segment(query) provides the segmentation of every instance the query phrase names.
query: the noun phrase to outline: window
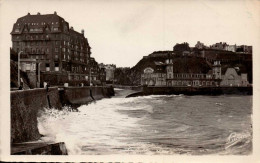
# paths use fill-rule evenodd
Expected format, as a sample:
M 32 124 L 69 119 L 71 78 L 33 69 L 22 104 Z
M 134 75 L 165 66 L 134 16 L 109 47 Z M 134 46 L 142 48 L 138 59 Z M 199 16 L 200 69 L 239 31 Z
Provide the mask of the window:
M 59 63 L 55 63 L 55 71 L 59 71 Z
M 55 52 L 58 52 L 58 48 L 55 48 Z
M 58 28 L 56 27 L 53 28 L 54 31 L 58 31 Z
M 48 63 L 45 64 L 46 70 L 46 71 L 50 71 L 50 64 Z
M 15 29 L 15 32 L 19 32 L 20 30 L 19 29 Z
M 46 48 L 46 52 L 49 53 L 49 48 Z

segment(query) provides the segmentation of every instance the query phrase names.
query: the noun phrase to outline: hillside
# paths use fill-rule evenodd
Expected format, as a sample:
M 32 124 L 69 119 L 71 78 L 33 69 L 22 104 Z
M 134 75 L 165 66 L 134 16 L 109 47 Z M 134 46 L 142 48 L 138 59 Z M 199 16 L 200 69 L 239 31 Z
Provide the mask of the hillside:
M 167 58 L 172 58 L 173 60 L 173 72 L 176 73 L 208 73 L 209 69 L 210 71 L 212 67 L 212 62 L 207 61 L 203 58 L 194 56 L 188 56 L 172 55 L 172 51 L 158 51 L 160 52 L 155 52 L 149 55 L 144 57 L 133 67 L 129 70 L 126 71 L 116 70 L 115 77 L 116 81 L 117 79 L 117 84 L 124 85 L 140 85 L 141 81 L 141 73 L 142 75 L 144 69 L 148 67 L 155 69 L 156 65 L 155 66 L 155 61 L 164 63 Z M 249 60 L 245 60 L 240 60 L 232 61 L 221 63 L 222 70 L 222 74 L 224 74 L 227 68 L 232 67 L 237 67 L 238 69 L 238 73 L 248 73 L 248 79 L 251 84 L 252 82 L 252 62 Z
M 172 56 L 171 58 L 173 59 L 173 71 L 176 73 L 206 73 L 211 69 L 209 65 L 206 62 L 206 61 L 200 58 L 194 57 L 183 57 L 175 56 L 177 57 Z M 147 67 L 155 68 L 155 61 L 158 62 L 162 62 L 164 63 L 167 58 L 168 57 L 147 57 L 142 59 L 135 65 L 135 66 L 131 68 L 131 71 L 129 75 L 131 80 L 132 85 L 140 85 L 141 79 L 141 73 L 142 75 L 144 69 Z

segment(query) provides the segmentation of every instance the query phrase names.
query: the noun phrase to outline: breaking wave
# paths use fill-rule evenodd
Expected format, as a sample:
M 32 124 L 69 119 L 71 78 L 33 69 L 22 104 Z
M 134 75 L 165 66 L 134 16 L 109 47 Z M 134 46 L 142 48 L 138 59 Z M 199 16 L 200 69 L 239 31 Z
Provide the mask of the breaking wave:
M 148 96 L 125 98 L 116 97 L 109 99 L 104 99 L 85 105 L 80 106 L 77 111 L 65 106 L 63 110 L 49 109 L 46 108 L 38 119 L 38 127 L 44 141 L 65 142 L 69 154 L 86 154 L 90 155 L 109 154 L 192 154 L 198 155 L 203 154 L 250 154 L 252 150 L 252 137 L 251 118 L 252 110 L 250 101 L 252 96 L 241 96 L 240 99 L 235 98 L 236 101 L 232 101 L 232 96 L 223 96 L 215 97 L 205 96 L 163 95 Z M 233 132 L 234 139 L 228 139 Z

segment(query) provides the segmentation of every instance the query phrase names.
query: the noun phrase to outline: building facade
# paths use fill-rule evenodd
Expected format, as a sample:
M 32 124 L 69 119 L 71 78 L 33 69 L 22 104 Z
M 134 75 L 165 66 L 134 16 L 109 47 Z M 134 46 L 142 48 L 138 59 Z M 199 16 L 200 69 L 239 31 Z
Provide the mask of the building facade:
M 220 50 L 225 50 L 227 46 L 228 46 L 226 42 L 218 42 L 220 43 L 216 43 L 210 46 L 211 49 Z
M 247 78 L 247 74 L 245 73 L 241 73 L 241 75 L 238 74 L 235 68 L 228 68 L 225 73 L 226 74 L 222 75 L 222 80 L 220 84 L 222 86 L 247 86 L 249 83 Z
M 199 41 L 198 40 L 195 46 L 196 48 L 201 49 L 208 48 L 203 44 L 205 43 L 203 43 Z
M 237 46 L 238 45 L 227 45 L 225 48 L 226 51 L 229 51 L 236 52 Z
M 155 63 L 155 68 L 149 67 L 145 68 L 143 73 L 141 75 L 141 85 L 154 86 L 165 86 L 172 87 L 179 86 L 177 87 L 190 86 L 200 87 L 207 86 L 247 86 L 249 83 L 247 79 L 247 74 L 243 73 L 240 75 L 236 72 L 234 68 L 228 68 L 225 73 L 226 74 L 222 75 L 222 71 L 220 61 L 214 61 L 212 68 L 209 72 L 205 74 L 203 73 L 177 73 L 173 71 L 173 67 L 174 65 L 172 61 L 172 59 L 168 59 L 163 63 Z
M 11 33 L 12 37 L 12 49 L 18 53 L 22 51 L 22 55 L 23 54 L 27 55 L 29 59 L 36 59 L 37 67 L 38 65 L 42 74 L 53 74 L 61 76 L 64 80 L 80 80 L 85 79 L 88 72 L 88 66 L 89 60 L 91 53 L 91 47 L 90 47 L 87 39 L 84 35 L 84 29 L 80 33 L 69 27 L 69 23 L 55 13 L 53 14 L 42 15 L 39 13 L 36 15 L 32 15 L 29 13 L 25 16 L 19 18 L 14 25 Z
M 116 67 L 116 65 L 112 64 L 107 64 L 106 66 L 105 64 L 106 77 L 106 81 L 109 82 L 113 82 L 114 80 L 114 74 Z

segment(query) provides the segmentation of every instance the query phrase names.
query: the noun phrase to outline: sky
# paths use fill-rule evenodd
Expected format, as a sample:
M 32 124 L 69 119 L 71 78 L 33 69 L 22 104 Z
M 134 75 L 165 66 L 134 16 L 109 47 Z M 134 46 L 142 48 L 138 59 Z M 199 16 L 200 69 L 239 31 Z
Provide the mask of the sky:
M 123 1 L 115 0 L 101 0 L 97 1 L 83 0 L 76 0 L 72 1 L 66 0 L 33 0 L 0 0 L 1 32 L 2 48 L 7 51 L 11 46 L 11 37 L 10 33 L 13 25 L 19 17 L 25 16 L 29 11 L 31 15 L 39 12 L 42 14 L 50 14 L 56 11 L 58 15 L 64 18 L 79 33 L 83 28 L 92 48 L 92 55 L 99 63 L 114 64 L 118 67 L 132 67 L 144 56 L 148 55 L 154 51 L 167 50 L 172 50 L 176 43 L 188 42 L 190 46 L 194 46 L 198 40 L 207 45 L 211 45 L 217 42 L 226 42 L 229 44 L 237 44 L 254 45 L 258 43 L 260 36 L 259 32 L 260 22 L 260 0 L 254 0 L 250 1 L 244 0 L 193 0 L 195 1 L 187 0 L 150 0 L 152 1 L 142 0 Z

